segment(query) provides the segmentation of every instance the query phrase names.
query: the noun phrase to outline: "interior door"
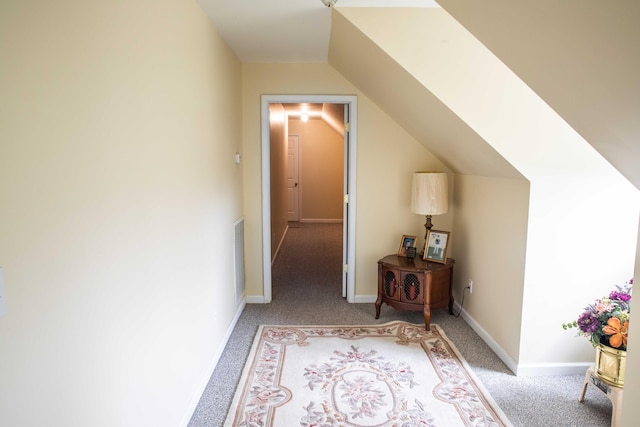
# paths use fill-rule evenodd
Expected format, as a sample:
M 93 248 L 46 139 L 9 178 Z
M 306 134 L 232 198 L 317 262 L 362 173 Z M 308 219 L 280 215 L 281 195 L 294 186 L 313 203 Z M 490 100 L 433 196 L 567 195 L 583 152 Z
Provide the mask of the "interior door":
M 289 135 L 288 138 L 287 174 L 287 183 L 288 205 L 287 213 L 288 221 L 299 221 L 300 217 L 300 202 L 299 167 L 299 135 Z

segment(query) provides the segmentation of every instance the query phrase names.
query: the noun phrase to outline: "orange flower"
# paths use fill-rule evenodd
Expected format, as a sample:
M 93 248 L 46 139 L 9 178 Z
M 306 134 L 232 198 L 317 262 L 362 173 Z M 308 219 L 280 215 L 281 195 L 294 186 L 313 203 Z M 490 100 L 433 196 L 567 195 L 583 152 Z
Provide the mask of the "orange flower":
M 628 336 L 628 328 L 629 324 L 628 321 L 623 323 L 617 317 L 612 317 L 607 321 L 607 325 L 603 327 L 603 333 L 611 336 L 609 341 L 612 347 L 619 348 L 623 343 L 626 348 Z

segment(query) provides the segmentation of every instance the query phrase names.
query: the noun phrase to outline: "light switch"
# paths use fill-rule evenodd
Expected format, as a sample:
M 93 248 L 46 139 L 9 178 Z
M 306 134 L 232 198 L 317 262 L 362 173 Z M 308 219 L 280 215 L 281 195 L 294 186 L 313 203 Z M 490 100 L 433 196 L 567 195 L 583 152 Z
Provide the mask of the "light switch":
M 6 298 L 5 288 L 2 268 L 0 266 L 0 317 L 5 315 L 7 313 Z
M 235 159 L 234 159 L 236 164 L 240 164 L 241 162 L 241 155 L 238 153 L 235 154 Z

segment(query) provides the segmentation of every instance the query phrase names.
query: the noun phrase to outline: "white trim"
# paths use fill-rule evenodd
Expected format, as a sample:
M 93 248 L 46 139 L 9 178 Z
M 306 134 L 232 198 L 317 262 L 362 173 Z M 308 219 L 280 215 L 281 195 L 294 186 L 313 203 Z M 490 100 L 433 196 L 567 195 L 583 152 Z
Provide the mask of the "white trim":
M 549 376 L 572 375 L 584 375 L 588 367 L 592 366 L 592 363 L 549 363 L 527 364 L 519 364 L 511 358 L 497 342 L 470 316 L 466 310 L 462 309 L 461 316 L 480 337 L 494 352 L 516 376 Z M 460 305 L 454 301 L 454 309 L 456 312 L 460 310 Z
M 522 364 L 518 365 L 517 376 L 552 376 L 575 375 L 584 375 L 589 367 L 593 366 L 593 363 L 548 363 L 544 364 Z
M 246 303 L 249 304 L 263 304 L 268 303 L 271 301 L 266 301 L 263 295 L 249 295 L 247 296 L 246 297 Z
M 356 209 L 356 157 L 357 135 L 357 96 L 350 95 L 261 95 L 261 144 L 262 166 L 261 184 L 262 192 L 262 224 L 263 270 L 263 297 L 261 303 L 271 303 L 272 295 L 271 247 L 270 225 L 271 221 L 269 208 L 270 200 L 270 174 L 269 119 L 269 104 L 276 103 L 299 103 L 303 102 L 349 104 L 350 114 L 349 174 L 348 178 L 350 191 L 348 209 L 348 251 L 347 264 L 349 273 L 347 277 L 347 301 L 351 303 L 355 302 L 355 231 Z M 251 297 L 247 297 L 247 303 Z
M 347 300 L 350 304 L 355 302 L 355 290 L 356 264 L 355 259 L 356 237 L 356 198 L 357 152 L 357 133 L 358 131 L 357 96 L 350 96 L 345 104 L 349 104 L 349 153 L 348 164 L 349 174 L 348 178 L 349 198 L 347 213 L 348 235 L 347 242 L 348 246 L 347 251 Z
M 356 303 L 375 303 L 377 299 L 377 295 L 356 295 L 354 301 Z
M 462 309 L 461 316 L 467 323 L 494 352 L 513 373 L 517 374 L 518 365 L 491 336 L 476 322 L 474 318 L 470 316 L 466 310 Z M 460 305 L 456 302 L 454 302 L 454 310 L 458 313 L 461 309 Z
M 271 268 L 271 244 L 270 227 L 266 224 L 271 224 L 270 205 L 270 144 L 266 143 L 270 138 L 269 104 L 270 100 L 264 94 L 261 98 L 261 143 L 262 165 L 261 189 L 262 201 L 262 226 L 263 256 L 263 303 L 269 303 L 272 298 L 271 285 L 272 281 Z
M 186 427 L 189 425 L 190 421 L 193 416 L 210 380 L 236 325 L 247 303 L 246 298 L 241 301 L 235 315 L 227 329 L 227 331 L 211 361 L 207 370 L 191 399 L 191 403 L 188 408 L 180 424 L 181 426 Z

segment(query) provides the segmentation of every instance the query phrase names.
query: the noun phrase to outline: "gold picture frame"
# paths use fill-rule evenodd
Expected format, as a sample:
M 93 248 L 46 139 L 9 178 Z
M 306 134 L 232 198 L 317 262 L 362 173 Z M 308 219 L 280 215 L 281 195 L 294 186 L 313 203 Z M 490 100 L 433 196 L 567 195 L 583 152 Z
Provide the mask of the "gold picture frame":
M 447 260 L 450 236 L 450 232 L 435 230 L 428 230 L 427 237 L 425 244 L 423 259 L 430 262 L 446 264 Z
M 406 257 L 407 256 L 406 249 L 409 247 L 414 247 L 415 249 L 416 245 L 417 237 L 413 235 L 403 235 L 401 240 L 400 243 L 397 255 L 402 257 Z

